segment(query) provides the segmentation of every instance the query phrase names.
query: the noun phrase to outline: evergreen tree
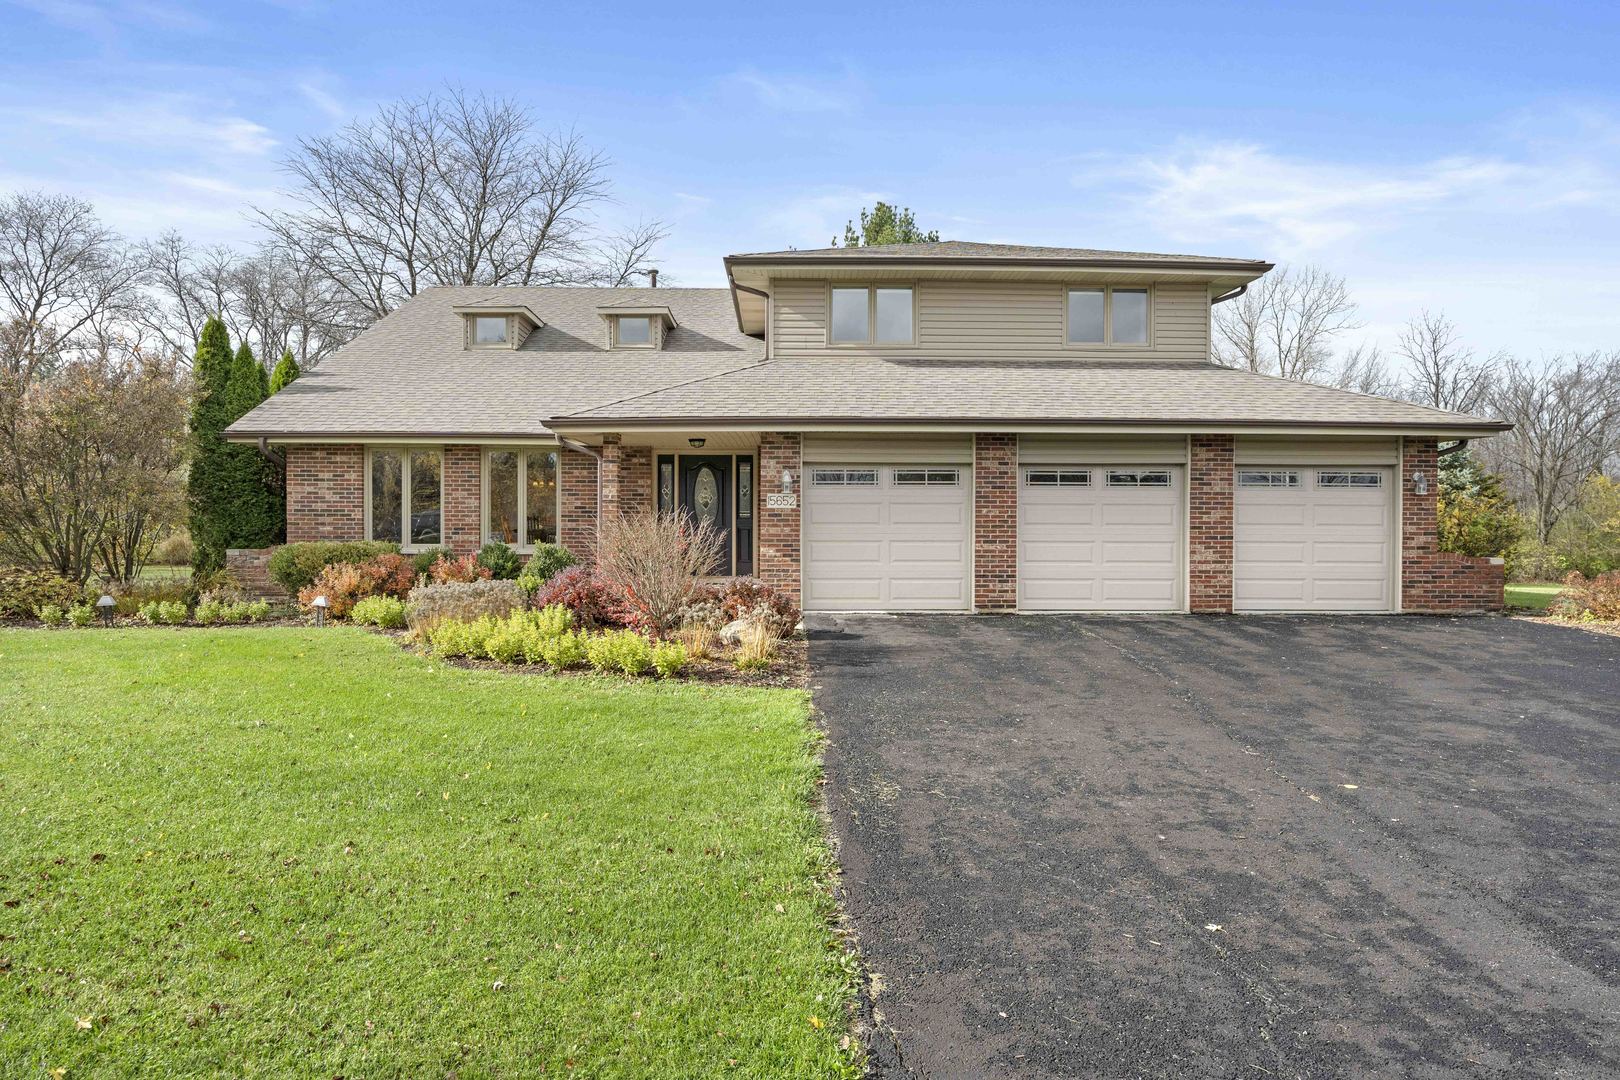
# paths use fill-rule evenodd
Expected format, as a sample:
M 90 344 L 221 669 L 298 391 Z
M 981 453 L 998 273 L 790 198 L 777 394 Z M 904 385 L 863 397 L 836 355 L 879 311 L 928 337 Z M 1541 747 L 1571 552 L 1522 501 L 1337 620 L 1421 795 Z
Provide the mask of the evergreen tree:
M 203 574 L 223 567 L 228 515 L 229 470 L 226 459 L 229 448 L 220 435 L 231 420 L 227 407 L 228 386 L 233 366 L 227 331 L 219 318 L 210 318 L 202 330 L 193 362 L 195 397 L 190 420 L 191 459 L 187 482 L 188 524 L 193 543 L 193 568 Z
M 223 531 L 226 547 L 257 548 L 276 543 L 283 527 L 284 507 L 277 470 L 252 445 L 226 444 L 229 513 Z M 237 352 L 231 367 L 225 398 L 227 423 L 234 422 L 269 397 L 264 368 L 254 356 L 249 345 L 244 342 Z
M 844 247 L 854 247 L 904 243 L 939 242 L 937 229 L 924 232 L 917 227 L 912 211 L 906 208 L 898 208 L 879 200 L 870 212 L 864 208 L 860 211 L 860 226 L 858 231 L 853 221 L 847 223 L 843 243 Z M 836 237 L 832 246 L 839 246 Z
M 269 393 L 273 395 L 298 378 L 302 372 L 294 358 L 292 351 L 288 348 L 276 365 L 269 382 Z

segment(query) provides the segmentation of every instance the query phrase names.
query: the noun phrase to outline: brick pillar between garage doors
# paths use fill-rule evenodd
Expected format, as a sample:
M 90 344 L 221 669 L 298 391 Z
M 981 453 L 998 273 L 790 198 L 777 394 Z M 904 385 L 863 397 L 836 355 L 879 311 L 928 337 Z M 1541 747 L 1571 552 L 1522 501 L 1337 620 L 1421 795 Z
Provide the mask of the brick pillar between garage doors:
M 1188 471 L 1189 553 L 1189 610 L 1195 613 L 1231 613 L 1233 597 L 1233 501 L 1235 438 L 1230 434 L 1193 435 L 1190 440 L 1190 462 Z
M 1004 433 L 974 433 L 973 500 L 973 597 L 975 611 L 1010 611 L 1017 606 L 1018 487 L 1017 466 L 1018 435 Z
M 758 574 L 760 579 L 792 598 L 795 605 L 802 605 L 801 576 L 801 509 L 804 481 L 801 466 L 801 436 L 797 433 L 765 432 L 760 436 L 758 486 L 760 493 L 758 511 Z M 784 470 L 792 476 L 794 498 L 792 507 L 771 506 L 769 493 L 781 493 Z

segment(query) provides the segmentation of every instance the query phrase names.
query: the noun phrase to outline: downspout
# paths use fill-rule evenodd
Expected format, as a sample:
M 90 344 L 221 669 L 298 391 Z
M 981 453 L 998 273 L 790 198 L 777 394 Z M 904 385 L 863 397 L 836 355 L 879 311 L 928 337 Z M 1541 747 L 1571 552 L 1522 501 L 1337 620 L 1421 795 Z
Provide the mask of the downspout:
M 1450 446 L 1438 451 L 1437 457 L 1442 458 L 1447 456 L 1467 449 L 1469 445 L 1470 440 L 1466 439 L 1461 439 Z
M 260 436 L 257 441 L 257 449 L 261 456 L 266 460 L 279 468 L 284 469 L 286 464 L 285 456 L 270 450 L 267 437 Z
M 596 481 L 596 515 L 598 524 L 600 524 L 602 511 L 602 499 L 601 452 L 576 441 L 558 435 L 559 446 L 582 453 L 592 458 L 598 463 Z
M 1247 290 L 1247 283 L 1246 283 L 1229 292 L 1214 298 L 1211 301 L 1211 306 L 1217 305 L 1222 303 L 1239 297 L 1245 294 Z

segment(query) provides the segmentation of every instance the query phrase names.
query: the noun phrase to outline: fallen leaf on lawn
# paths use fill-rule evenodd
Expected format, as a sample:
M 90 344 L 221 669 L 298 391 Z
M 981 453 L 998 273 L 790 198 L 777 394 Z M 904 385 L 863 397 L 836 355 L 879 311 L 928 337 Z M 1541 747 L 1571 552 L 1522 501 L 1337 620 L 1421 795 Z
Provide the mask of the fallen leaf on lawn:
M 777 903 L 775 906 L 775 911 L 778 913 L 785 913 L 785 908 L 783 904 Z
M 53 1080 L 63 1080 L 67 1073 L 66 1067 L 57 1067 L 50 1070 L 48 1074 Z
M 93 1017 L 89 1016 L 76 1018 L 76 1028 L 80 1030 L 90 1030 L 93 1026 Z
M 817 1016 L 812 1015 L 807 1018 L 811 1026 L 816 1029 L 821 1029 L 824 1025 L 823 1021 Z

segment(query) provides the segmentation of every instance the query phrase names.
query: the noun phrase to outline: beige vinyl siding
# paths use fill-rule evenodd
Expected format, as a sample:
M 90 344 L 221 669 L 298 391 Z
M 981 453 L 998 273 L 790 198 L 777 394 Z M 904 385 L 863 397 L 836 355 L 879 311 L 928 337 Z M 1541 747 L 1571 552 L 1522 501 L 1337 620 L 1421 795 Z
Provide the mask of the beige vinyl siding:
M 1235 442 L 1235 462 L 1240 465 L 1394 465 L 1399 461 L 1398 439 L 1383 437 L 1304 438 L 1284 436 L 1239 436 Z
M 1022 435 L 1019 444 L 1019 460 L 1021 464 L 1095 464 L 1126 463 L 1139 464 L 1184 463 L 1188 460 L 1188 445 L 1186 436 L 1102 436 Z
M 874 436 L 805 433 L 800 454 L 806 463 L 887 464 L 971 464 L 973 459 L 972 437 L 943 435 L 910 436 L 897 434 Z
M 885 355 L 975 359 L 1164 360 L 1207 361 L 1209 344 L 1209 295 L 1203 283 L 1159 282 L 1152 286 L 1149 346 L 1066 345 L 1063 335 L 1067 284 L 1043 282 L 959 281 L 917 281 L 917 344 L 896 348 L 827 345 L 828 285 L 824 280 L 777 280 L 772 284 L 773 354 L 778 356 L 827 355 Z

